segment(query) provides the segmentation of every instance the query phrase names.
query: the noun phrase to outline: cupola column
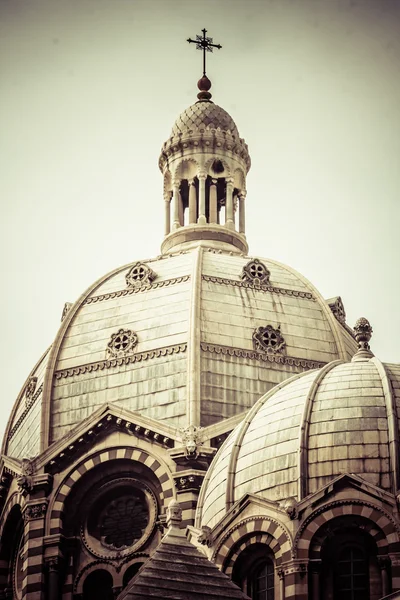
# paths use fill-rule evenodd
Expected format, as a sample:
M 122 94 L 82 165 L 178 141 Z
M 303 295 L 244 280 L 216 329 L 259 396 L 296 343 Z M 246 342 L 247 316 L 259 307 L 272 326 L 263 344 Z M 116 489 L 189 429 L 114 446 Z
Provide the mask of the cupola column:
M 246 192 L 244 191 L 240 191 L 239 194 L 239 233 L 241 233 L 245 234 L 245 204 Z
M 179 218 L 179 204 L 180 198 L 179 181 L 174 181 L 173 184 L 173 229 L 175 230 L 180 227 L 178 226 L 180 225 Z
M 206 222 L 205 199 L 205 189 L 206 175 L 207 174 L 203 173 L 198 174 L 199 186 L 199 211 L 198 224 L 205 225 L 207 221 Z
M 235 229 L 233 215 L 233 179 L 227 179 L 226 182 L 226 226 L 230 229 Z
M 197 204 L 196 189 L 193 178 L 192 180 L 189 180 L 189 224 L 194 224 L 196 223 L 197 213 Z
M 210 223 L 213 224 L 217 224 L 217 218 L 218 220 L 217 213 L 217 181 L 216 179 L 212 179 L 210 187 Z
M 178 195 L 178 207 L 179 221 L 179 225 L 182 226 L 184 225 L 184 212 L 182 196 L 181 192 L 179 190 Z
M 173 192 L 169 191 L 164 194 L 165 206 L 165 235 L 169 234 L 171 230 L 171 220 L 170 215 L 171 203 L 172 193 Z

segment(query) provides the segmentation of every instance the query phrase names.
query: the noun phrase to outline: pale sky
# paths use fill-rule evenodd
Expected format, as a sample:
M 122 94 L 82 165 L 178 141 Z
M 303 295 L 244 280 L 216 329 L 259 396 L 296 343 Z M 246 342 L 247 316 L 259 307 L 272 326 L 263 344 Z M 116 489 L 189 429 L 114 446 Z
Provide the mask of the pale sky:
M 11 407 L 33 365 L 56 335 L 64 302 L 73 301 L 96 279 L 120 265 L 158 255 L 163 234 L 162 178 L 157 166 L 160 149 L 180 112 L 196 100 L 196 83 L 201 75 L 201 53 L 185 41 L 205 28 L 223 49 L 208 55 L 213 100 L 231 114 L 248 145 L 253 164 L 247 179 L 247 236 L 251 256 L 269 257 L 295 267 L 317 287 L 325 298 L 341 295 L 351 327 L 359 316 L 368 317 L 374 329 L 371 348 L 381 360 L 400 363 L 400 274 L 400 0 L 79 0 L 0 0 L 0 166 L 2 294 L 1 299 L 1 383 L 0 432 L 4 429 Z

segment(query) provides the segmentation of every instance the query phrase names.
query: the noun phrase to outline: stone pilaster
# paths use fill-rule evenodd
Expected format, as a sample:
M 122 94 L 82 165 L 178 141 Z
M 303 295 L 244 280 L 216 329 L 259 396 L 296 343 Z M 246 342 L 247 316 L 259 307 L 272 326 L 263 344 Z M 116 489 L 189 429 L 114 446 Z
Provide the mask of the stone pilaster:
M 44 570 L 44 542 L 43 544 L 45 518 L 47 509 L 47 500 L 45 499 L 28 501 L 23 511 L 24 526 L 23 575 L 22 596 L 23 600 L 43 600 L 45 591 Z

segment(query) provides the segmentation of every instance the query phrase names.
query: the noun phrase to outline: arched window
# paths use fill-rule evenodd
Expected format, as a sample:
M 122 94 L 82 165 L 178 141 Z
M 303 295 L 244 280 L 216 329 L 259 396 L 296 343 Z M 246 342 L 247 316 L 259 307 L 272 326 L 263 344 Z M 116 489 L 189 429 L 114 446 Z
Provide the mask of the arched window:
M 256 542 L 246 547 L 240 554 L 234 564 L 232 574 L 232 580 L 253 600 L 275 600 L 275 566 L 272 552 L 268 545 Z
M 335 596 L 341 600 L 369 600 L 369 569 L 368 562 L 364 550 L 358 546 L 348 546 L 340 550 L 336 566 L 335 589 Z
M 249 585 L 248 585 L 252 600 L 274 600 L 274 566 L 271 558 L 267 558 L 259 564 L 254 570 L 249 580 Z
M 128 567 L 128 568 L 125 572 L 124 576 L 123 577 L 123 587 L 124 589 L 131 580 L 136 575 L 143 563 L 139 562 L 137 562 Z
M 113 580 L 111 574 L 104 570 L 100 569 L 93 572 L 88 575 L 83 585 L 83 600 L 114 600 L 113 587 Z

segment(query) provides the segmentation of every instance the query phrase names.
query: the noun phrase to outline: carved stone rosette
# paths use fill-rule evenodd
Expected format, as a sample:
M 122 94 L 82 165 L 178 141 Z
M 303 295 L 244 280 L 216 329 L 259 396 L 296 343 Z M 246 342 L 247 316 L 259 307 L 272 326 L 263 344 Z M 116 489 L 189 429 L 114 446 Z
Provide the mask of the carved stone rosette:
M 256 328 L 253 334 L 253 345 L 256 350 L 270 354 L 285 354 L 286 343 L 280 331 L 280 325 L 276 330 L 270 325 Z
M 270 277 L 270 272 L 266 266 L 258 259 L 253 259 L 244 266 L 242 272 L 242 281 L 250 282 L 256 285 L 268 285 Z
M 144 285 L 147 285 L 152 283 L 156 277 L 156 274 L 146 264 L 138 262 L 133 265 L 130 269 L 125 278 L 128 287 L 140 287 Z
M 29 378 L 29 379 L 25 389 L 25 396 L 27 400 L 30 400 L 33 396 L 35 392 L 37 385 L 38 378 L 35 376 L 33 376 Z
M 130 330 L 120 329 L 117 333 L 112 334 L 110 342 L 108 343 L 107 352 L 107 356 L 117 358 L 122 357 L 128 354 L 132 353 L 137 344 L 138 340 L 136 333 Z

